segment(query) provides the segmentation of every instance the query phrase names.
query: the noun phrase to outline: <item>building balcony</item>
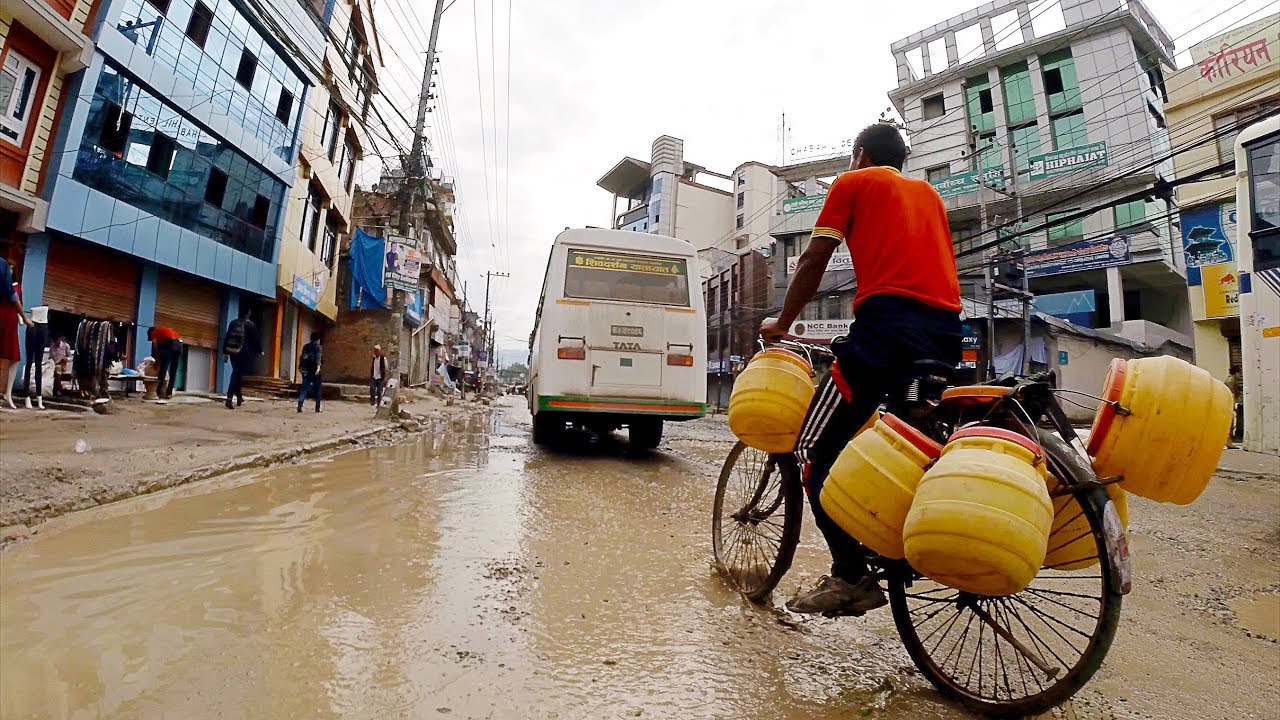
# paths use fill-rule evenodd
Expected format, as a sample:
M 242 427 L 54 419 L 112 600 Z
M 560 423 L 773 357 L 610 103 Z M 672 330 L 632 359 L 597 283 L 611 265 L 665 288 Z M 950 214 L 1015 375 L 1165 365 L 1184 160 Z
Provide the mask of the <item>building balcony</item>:
M 83 33 L 83 27 L 72 20 L 76 3 L 54 2 L 47 0 L 17 0 L 5 3 L 6 10 L 12 13 L 14 18 L 59 54 L 59 70 L 64 73 L 76 72 L 88 68 L 93 54 L 93 42 Z

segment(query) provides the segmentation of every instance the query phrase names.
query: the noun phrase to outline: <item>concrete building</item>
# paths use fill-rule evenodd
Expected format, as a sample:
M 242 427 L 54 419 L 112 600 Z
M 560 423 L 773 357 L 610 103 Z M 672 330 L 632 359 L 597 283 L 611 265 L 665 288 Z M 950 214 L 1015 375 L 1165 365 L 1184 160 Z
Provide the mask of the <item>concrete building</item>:
M 1242 349 L 1236 238 L 1236 186 L 1234 168 L 1234 142 L 1240 129 L 1268 115 L 1280 114 L 1280 14 L 1275 14 L 1190 47 L 1191 64 L 1168 77 L 1169 101 L 1166 107 L 1169 125 L 1180 137 L 1197 138 L 1221 133 L 1219 138 L 1175 157 L 1175 168 L 1180 177 L 1222 163 L 1230 166 L 1220 177 L 1178 187 L 1176 196 L 1180 213 L 1183 250 L 1187 272 L 1189 305 L 1193 324 L 1196 363 L 1216 378 L 1225 379 L 1232 366 L 1242 367 Z M 1219 56 L 1226 50 L 1228 54 L 1219 65 Z
M 66 77 L 87 68 L 93 56 L 92 44 L 86 32 L 92 24 L 91 10 L 96 6 L 91 0 L 16 0 L 0 4 L 0 87 L 6 90 L 0 120 L 0 253 L 20 275 L 22 269 L 26 234 L 44 230 L 49 205 L 42 195 L 45 169 L 48 165 L 48 148 L 53 135 Z
M 224 388 L 229 369 L 218 352 L 226 323 L 247 303 L 267 342 L 274 334 L 278 252 L 290 189 L 296 178 L 297 139 L 309 88 L 307 68 L 320 68 L 326 43 L 323 32 L 300 3 L 234 2 L 230 0 L 100 0 L 88 33 L 96 45 L 86 68 L 66 77 L 40 195 L 49 205 L 45 231 L 28 236 L 22 271 L 26 305 L 49 305 L 51 333 L 72 334 L 81 317 L 113 321 L 127 360 L 134 364 L 150 351 L 145 332 L 155 325 L 169 325 L 183 334 L 186 347 L 177 372 L 180 390 Z M 265 373 L 270 357 L 264 355 L 258 370 Z
M 1170 135 L 1165 113 L 1167 71 L 1172 65 L 1173 41 L 1140 0 L 997 0 L 892 43 L 899 81 L 889 97 L 904 120 L 911 145 L 906 174 L 931 181 L 945 199 L 959 252 L 998 238 L 1003 239 L 1002 250 L 1024 250 L 1037 310 L 1155 347 L 1168 341 L 1190 348 L 1192 323 L 1185 290 L 1186 270 L 1169 198 L 1152 195 L 1112 207 L 1117 199 L 1173 178 Z M 977 255 L 961 262 L 962 273 L 979 274 L 986 260 Z M 1036 230 L 1032 228 L 1095 208 L 1089 215 Z M 1026 221 L 996 232 L 985 232 L 1021 217 Z M 1178 132 L 1175 145 L 1185 144 L 1185 136 Z
M 302 106 L 298 160 L 294 172 L 294 190 L 290 193 L 280 246 L 275 295 L 274 333 L 268 374 L 293 382 L 299 380 L 297 357 L 312 332 L 331 328 L 337 317 L 336 269 L 338 253 L 355 224 L 352 209 L 356 167 L 372 144 L 366 127 L 372 96 L 378 92 L 377 73 L 383 64 L 370 0 L 310 0 L 304 4 L 311 21 L 325 34 L 326 43 L 321 74 L 308 77 L 313 86 Z

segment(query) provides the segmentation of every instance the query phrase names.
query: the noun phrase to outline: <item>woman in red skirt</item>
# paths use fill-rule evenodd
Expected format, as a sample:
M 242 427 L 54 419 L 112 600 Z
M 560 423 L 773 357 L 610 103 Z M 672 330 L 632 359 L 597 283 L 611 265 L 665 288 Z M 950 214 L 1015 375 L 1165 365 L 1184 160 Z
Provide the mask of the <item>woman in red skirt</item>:
M 19 317 L 24 325 L 31 325 L 30 321 L 23 309 L 10 267 L 6 259 L 0 257 L 0 383 L 4 383 L 3 394 L 6 399 L 10 397 L 12 382 L 9 371 L 13 365 L 21 360 L 21 355 L 18 338 L 18 323 Z M 7 400 L 10 408 L 14 407 L 11 400 Z

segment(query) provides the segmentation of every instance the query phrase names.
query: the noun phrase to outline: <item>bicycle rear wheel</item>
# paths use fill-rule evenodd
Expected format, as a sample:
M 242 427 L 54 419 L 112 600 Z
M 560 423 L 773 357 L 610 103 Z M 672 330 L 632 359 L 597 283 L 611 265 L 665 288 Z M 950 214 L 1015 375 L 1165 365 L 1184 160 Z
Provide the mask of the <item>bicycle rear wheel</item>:
M 799 539 L 803 510 L 803 492 L 796 463 L 791 455 L 770 455 L 738 442 L 731 451 L 722 467 L 714 501 L 712 529 L 713 551 L 717 566 L 735 588 L 753 602 L 763 602 L 790 568 Z
M 1072 546 L 1074 557 L 1042 570 L 1027 589 L 1008 597 L 987 597 L 961 592 L 914 574 L 898 573 L 889 577 L 889 592 L 895 623 L 908 653 L 919 669 L 940 691 L 976 711 L 995 716 L 1022 716 L 1043 713 L 1074 695 L 1098 671 L 1115 635 L 1123 596 L 1105 540 L 1103 515 L 1109 499 L 1102 487 L 1077 494 L 1076 506 L 1088 521 L 1088 531 L 1060 543 Z M 1046 453 L 1051 474 L 1067 485 L 1081 485 L 1096 478 L 1090 465 L 1057 436 L 1041 430 L 1039 440 Z M 1093 542 L 1080 542 L 1087 534 Z

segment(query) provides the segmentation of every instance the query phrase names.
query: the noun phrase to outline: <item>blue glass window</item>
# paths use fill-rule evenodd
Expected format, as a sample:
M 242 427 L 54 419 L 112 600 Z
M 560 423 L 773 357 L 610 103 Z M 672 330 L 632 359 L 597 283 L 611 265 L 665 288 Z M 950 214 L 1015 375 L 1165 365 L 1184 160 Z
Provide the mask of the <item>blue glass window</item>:
M 73 176 L 75 180 L 151 214 L 267 262 L 273 258 L 276 233 L 275 222 L 286 189 L 282 182 L 170 105 L 151 95 L 110 63 L 104 67 L 93 98 Z
M 291 163 L 295 142 L 295 128 L 304 86 L 302 78 L 292 70 L 282 54 L 251 26 L 234 4 L 228 0 L 122 0 L 123 8 L 116 27 L 119 32 L 179 77 L 194 85 L 197 97 L 181 99 L 180 103 L 209 103 L 215 113 L 229 116 L 270 148 L 272 153 Z M 291 100 L 287 104 L 281 100 L 287 95 Z

